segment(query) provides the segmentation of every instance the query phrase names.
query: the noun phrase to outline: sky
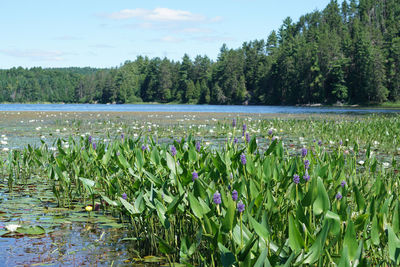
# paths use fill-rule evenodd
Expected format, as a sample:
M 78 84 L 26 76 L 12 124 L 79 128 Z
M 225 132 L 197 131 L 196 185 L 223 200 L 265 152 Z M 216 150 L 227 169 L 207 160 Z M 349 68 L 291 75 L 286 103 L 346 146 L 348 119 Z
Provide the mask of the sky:
M 153 57 L 167 58 L 179 61 L 186 52 L 192 59 L 197 55 L 206 55 L 214 60 L 218 57 L 219 50 L 224 43 L 230 48 L 239 48 L 244 42 L 259 39 L 266 39 L 272 30 L 278 30 L 285 18 L 289 16 L 296 22 L 300 16 L 315 10 L 322 10 L 331 0 L 206 0 L 198 1 L 188 0 L 184 1 L 176 0 L 71 0 L 67 1 L 45 0 L 15 0 L 1 2 L 0 9 L 0 69 L 4 69 L 21 66 L 25 68 L 38 67 L 117 67 L 129 60 L 134 61 L 138 55 Z

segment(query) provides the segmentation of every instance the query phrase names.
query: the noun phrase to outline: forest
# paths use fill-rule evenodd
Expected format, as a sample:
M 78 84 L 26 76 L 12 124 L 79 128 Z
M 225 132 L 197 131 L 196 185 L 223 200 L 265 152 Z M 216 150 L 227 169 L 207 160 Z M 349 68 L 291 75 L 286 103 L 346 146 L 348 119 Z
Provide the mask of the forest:
M 317 11 L 301 16 L 296 23 L 289 16 L 284 20 L 280 28 L 271 32 L 266 38 L 244 42 L 240 48 L 229 48 L 223 44 L 215 61 L 204 55 L 198 55 L 192 59 L 185 53 L 180 61 L 174 61 L 167 58 L 151 58 L 139 56 L 133 61 L 129 60 L 115 68 L 100 69 L 92 68 L 44 68 L 38 67 L 27 69 L 20 67 L 0 70 L 0 102 L 22 103 L 27 102 L 102 103 L 130 103 L 151 102 L 166 103 L 287 105 L 320 103 L 325 104 L 370 104 L 400 100 L 400 0 L 353 0 L 340 2 L 333 0 L 321 11 Z

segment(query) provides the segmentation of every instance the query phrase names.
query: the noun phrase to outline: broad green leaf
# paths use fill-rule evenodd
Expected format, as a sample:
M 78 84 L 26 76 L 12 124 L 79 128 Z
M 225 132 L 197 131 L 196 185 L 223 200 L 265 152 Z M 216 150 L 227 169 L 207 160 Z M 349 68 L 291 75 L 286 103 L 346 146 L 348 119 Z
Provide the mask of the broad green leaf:
M 220 243 L 218 243 L 218 247 L 220 251 L 221 256 L 221 260 L 222 266 L 227 267 L 234 266 L 232 265 L 236 262 L 234 254 L 228 249 Z
M 269 233 L 268 229 L 261 224 L 256 221 L 250 214 L 248 214 L 248 218 L 250 223 L 252 226 L 254 230 L 257 234 L 259 236 L 264 240 L 267 241 L 269 238 Z
M 315 215 L 319 215 L 326 211 L 330 208 L 330 203 L 328 195 L 324 186 L 322 180 L 319 176 L 317 182 L 317 187 L 318 191 L 317 196 L 313 204 L 313 211 Z
M 392 228 L 388 225 L 387 227 L 388 235 L 389 256 L 392 261 L 396 264 L 399 264 L 400 256 L 400 241 L 394 232 Z
M 131 204 L 121 197 L 119 197 L 119 199 L 124 207 L 126 208 L 129 213 L 133 215 L 140 214 L 140 211 L 137 210 L 136 207 Z
M 338 264 L 338 267 L 351 267 L 349 258 L 348 253 L 348 247 L 346 246 L 344 247 L 343 247 L 340 260 Z
M 46 232 L 44 228 L 40 226 L 31 226 L 27 227 L 20 227 L 16 229 L 16 233 L 17 232 L 21 234 L 34 235 L 38 235 L 45 234 Z
M 233 227 L 233 224 L 235 216 L 236 209 L 235 204 L 231 197 L 227 197 L 225 202 L 224 205 L 226 208 L 226 213 L 224 218 L 222 222 L 222 230 L 226 231 L 227 232 L 231 231 Z
M 166 155 L 166 159 L 168 168 L 170 169 L 173 174 L 176 174 L 176 171 L 175 160 L 167 151 Z
M 188 194 L 189 204 L 190 202 L 190 207 L 193 212 L 193 213 L 197 218 L 201 219 L 203 216 L 203 210 L 199 202 L 193 194 L 189 192 Z
M 81 180 L 83 184 L 89 188 L 93 187 L 95 185 L 95 181 L 89 179 L 83 178 L 80 177 L 79 179 Z
M 101 195 L 102 198 L 110 205 L 114 206 L 118 206 L 117 202 L 112 200 L 106 196 L 105 195 Z
M 258 258 L 253 267 L 271 267 L 271 265 L 269 261 L 267 255 L 268 257 L 268 248 L 265 248 Z
M 304 240 L 301 235 L 299 230 L 297 228 L 297 223 L 292 214 L 290 214 L 289 217 L 289 245 L 292 250 L 296 252 L 299 252 L 304 246 Z
M 318 234 L 316 239 L 310 249 L 308 254 L 306 254 L 306 259 L 302 262 L 305 264 L 312 264 L 316 262 L 320 258 L 324 251 L 325 242 L 330 228 L 330 222 L 326 221 L 323 226 L 321 230 Z
M 358 246 L 358 241 L 357 243 L 355 228 L 353 222 L 350 220 L 348 223 L 345 235 L 344 237 L 343 246 L 348 248 L 348 253 L 351 260 L 354 260 L 357 252 Z
M 377 216 L 375 215 L 372 221 L 371 232 L 371 239 L 373 244 L 377 246 L 380 244 L 379 231 L 380 233 L 379 229 Z
M 360 192 L 357 185 L 354 185 L 353 188 L 358 209 L 358 211 L 363 211 L 365 206 L 365 202 L 364 198 Z

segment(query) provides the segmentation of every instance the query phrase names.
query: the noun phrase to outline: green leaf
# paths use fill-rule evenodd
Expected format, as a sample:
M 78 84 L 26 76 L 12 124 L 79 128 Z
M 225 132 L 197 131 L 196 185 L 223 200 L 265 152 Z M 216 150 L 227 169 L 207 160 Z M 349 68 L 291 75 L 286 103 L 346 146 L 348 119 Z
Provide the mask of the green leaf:
M 221 256 L 221 260 L 222 266 L 227 267 L 234 266 L 232 265 L 236 262 L 234 254 L 228 249 L 220 243 L 218 243 L 218 247 L 220 251 Z
M 235 216 L 236 208 L 235 203 L 232 199 L 231 197 L 227 197 L 227 199 L 224 203 L 224 205 L 226 208 L 226 213 L 224 218 L 222 222 L 222 230 L 225 230 L 223 231 L 228 232 L 232 230 L 233 228 L 233 224 Z
M 357 252 L 358 246 L 358 241 L 357 243 L 355 228 L 353 222 L 350 220 L 348 223 L 343 243 L 343 247 L 347 247 L 348 249 L 349 256 L 351 260 L 354 260 Z
M 348 253 L 348 248 L 346 245 L 342 250 L 341 256 L 340 260 L 338 264 L 338 267 L 351 267 L 349 258 Z
M 188 194 L 189 204 L 190 202 L 190 207 L 193 212 L 193 213 L 197 218 L 201 219 L 203 216 L 203 210 L 199 202 L 193 194 L 189 192 Z
M 268 257 L 268 248 L 265 248 L 258 258 L 253 267 L 271 267 L 271 265 L 269 261 L 267 255 Z
M 173 174 L 176 174 L 175 161 L 175 160 L 167 151 L 166 155 L 167 165 L 169 169 L 170 169 Z
M 160 221 L 163 225 L 165 229 L 169 229 L 170 225 L 170 223 L 168 219 L 165 215 L 166 213 L 166 209 L 162 203 L 157 199 L 154 200 L 155 203 L 157 214 L 160 220 Z
M 263 239 L 265 241 L 267 241 L 269 238 L 269 233 L 268 229 L 261 224 L 256 221 L 249 213 L 248 216 L 249 221 L 257 235 Z
M 31 226 L 27 227 L 20 227 L 16 229 L 16 233 L 17 232 L 21 234 L 32 235 L 38 235 L 45 234 L 46 232 L 44 228 L 40 226 Z
M 176 196 L 172 199 L 174 200 L 168 205 L 167 211 L 167 214 L 174 214 L 176 211 L 176 209 L 181 202 L 184 196 L 184 194 L 180 196 Z
M 112 200 L 106 196 L 101 194 L 101 197 L 110 205 L 114 206 L 118 206 L 117 202 Z
M 357 185 L 354 185 L 353 188 L 358 209 L 358 211 L 363 211 L 365 206 L 365 202 L 364 198 L 361 194 L 359 190 Z
M 392 228 L 388 225 L 387 227 L 388 235 L 388 236 L 389 256 L 392 261 L 394 261 L 395 264 L 399 264 L 400 248 L 400 241 L 394 232 Z
M 289 245 L 292 250 L 296 252 L 299 252 L 304 246 L 304 241 L 296 225 L 297 223 L 297 219 L 296 221 L 291 213 L 289 216 Z
M 93 187 L 95 185 L 95 181 L 89 179 L 83 178 L 80 177 L 79 179 L 81 180 L 83 184 L 89 188 Z
M 324 186 L 323 183 L 322 179 L 319 177 L 317 179 L 317 192 L 318 190 L 317 196 L 313 204 L 313 210 L 314 214 L 318 216 L 319 215 L 326 211 L 330 208 L 330 203 L 328 195 Z
M 257 148 L 256 136 L 253 136 L 250 142 L 249 148 L 250 154 L 253 154 Z
M 258 240 L 258 236 L 257 236 L 253 234 L 251 238 L 247 241 L 246 245 L 239 251 L 238 255 L 238 259 L 241 261 L 245 260 L 245 259 L 248 255 L 249 254 L 251 249 L 256 241 Z
M 305 259 L 303 263 L 306 264 L 311 264 L 317 261 L 321 257 L 324 252 L 324 247 L 325 243 L 330 227 L 330 222 L 326 221 L 325 222 L 322 229 L 321 230 L 318 234 L 316 239 L 310 249 L 308 254 L 307 254 Z
M 159 250 L 161 253 L 168 254 L 173 254 L 175 252 L 175 248 L 174 248 L 167 243 L 167 242 L 160 238 L 156 236 L 156 237 L 158 241 L 159 246 Z
M 331 233 L 336 236 L 340 234 L 341 226 L 340 228 L 341 224 L 340 216 L 337 214 L 333 212 L 329 211 L 328 210 L 325 216 L 325 219 L 330 220 L 331 220 Z
M 375 215 L 372 221 L 371 232 L 371 239 L 373 244 L 377 246 L 380 244 L 379 231 L 378 220 L 376 215 Z
M 129 213 L 133 215 L 140 214 L 140 211 L 137 210 L 136 207 L 131 204 L 121 197 L 119 197 L 119 199 L 124 207 L 126 208 Z

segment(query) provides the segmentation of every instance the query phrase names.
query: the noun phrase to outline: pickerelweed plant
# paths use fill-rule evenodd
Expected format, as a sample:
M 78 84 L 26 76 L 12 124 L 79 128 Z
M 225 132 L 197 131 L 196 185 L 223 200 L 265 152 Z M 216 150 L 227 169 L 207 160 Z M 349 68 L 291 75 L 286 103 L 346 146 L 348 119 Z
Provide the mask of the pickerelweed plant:
M 231 121 L 219 126 L 218 134 L 225 130 L 225 142 L 212 146 L 190 134 L 178 140 L 175 135 L 174 141 L 158 142 L 151 133 L 132 137 L 127 130 L 124 138 L 118 137 L 107 143 L 96 138 L 96 148 L 93 141 L 85 137 L 68 139 L 68 147 L 63 146 L 64 140 L 56 140 L 54 152 L 43 142 L 40 147 L 11 151 L 2 166 L 6 170 L 4 176 L 11 189 L 14 180 L 22 180 L 36 169 L 47 170 L 45 177 L 51 185 L 55 196 L 62 207 L 80 204 L 110 211 L 132 227 L 132 240 L 142 255 L 154 255 L 165 254 L 171 262 L 179 262 L 187 265 L 260 266 L 293 265 L 348 266 L 356 264 L 395 265 L 400 263 L 400 257 L 397 252 L 400 248 L 400 214 L 398 162 L 393 158 L 389 166 L 384 166 L 373 153 L 375 143 L 353 138 L 341 143 L 331 143 L 325 134 L 315 136 L 321 143 L 306 142 L 297 146 L 291 146 L 288 138 L 270 138 L 271 134 L 278 137 L 285 135 L 280 129 L 296 128 L 301 124 L 293 121 L 272 121 L 277 130 L 271 130 L 270 122 L 242 121 L 238 118 L 237 125 L 247 125 L 235 134 Z M 251 139 L 241 142 L 235 142 L 244 133 L 250 133 Z M 377 119 L 371 125 L 383 125 L 383 119 Z M 318 125 L 323 125 L 321 121 L 313 122 Z M 340 132 L 341 126 L 334 125 Z

